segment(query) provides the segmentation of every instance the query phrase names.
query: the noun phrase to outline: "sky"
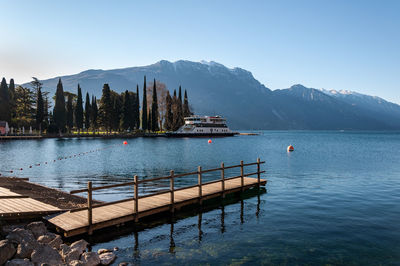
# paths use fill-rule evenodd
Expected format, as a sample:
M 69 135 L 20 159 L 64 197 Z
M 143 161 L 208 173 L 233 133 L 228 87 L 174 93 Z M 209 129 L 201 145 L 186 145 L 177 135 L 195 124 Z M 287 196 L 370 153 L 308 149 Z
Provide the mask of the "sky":
M 288 88 L 294 84 L 302 84 L 308 87 L 341 90 L 351 90 L 380 97 L 400 104 L 400 1 L 359 1 L 329 0 L 277 1 L 198 0 L 166 1 L 102 1 L 54 0 L 44 1 L 0 0 L 0 77 L 13 78 L 18 85 L 27 82 L 33 77 L 45 79 L 57 76 L 75 74 L 88 69 L 109 69 L 148 65 L 163 60 L 217 61 L 231 68 L 238 67 L 251 71 L 256 79 L 272 90 Z

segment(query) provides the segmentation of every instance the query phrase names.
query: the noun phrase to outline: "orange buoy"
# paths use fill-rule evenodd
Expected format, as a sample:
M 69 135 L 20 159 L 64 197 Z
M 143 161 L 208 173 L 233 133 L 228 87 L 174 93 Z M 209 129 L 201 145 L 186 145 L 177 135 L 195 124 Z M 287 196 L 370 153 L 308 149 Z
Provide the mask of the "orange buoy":
M 124 141 L 123 144 L 126 145 L 129 143 L 126 141 Z
M 212 143 L 212 140 L 210 139 L 209 138 L 208 143 Z
M 287 148 L 287 151 L 290 152 L 294 151 L 294 147 L 291 145 L 290 144 Z

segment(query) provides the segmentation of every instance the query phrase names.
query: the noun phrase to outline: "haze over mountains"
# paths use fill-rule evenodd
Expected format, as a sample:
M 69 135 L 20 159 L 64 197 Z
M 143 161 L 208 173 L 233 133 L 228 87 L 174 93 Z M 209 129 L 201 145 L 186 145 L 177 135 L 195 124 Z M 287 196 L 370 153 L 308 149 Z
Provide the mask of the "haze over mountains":
M 77 84 L 81 85 L 83 93 L 95 94 L 98 98 L 101 96 L 103 83 L 108 83 L 112 89 L 118 92 L 122 92 L 126 90 L 135 90 L 138 83 L 141 95 L 144 74 L 150 82 L 154 78 L 166 84 L 170 92 L 182 85 L 182 89 L 187 89 L 190 103 L 196 114 L 212 115 L 217 114 L 227 117 L 230 128 L 239 129 L 277 129 L 350 130 L 389 130 L 400 129 L 400 106 L 386 101 L 380 98 L 347 91 L 321 90 L 305 87 L 299 84 L 286 89 L 272 91 L 256 80 L 250 72 L 240 68 L 230 69 L 221 64 L 213 62 L 199 62 L 183 61 L 171 62 L 163 60 L 154 64 L 147 66 L 108 70 L 88 70 L 75 75 L 61 76 L 65 91 L 76 92 Z M 59 77 L 42 81 L 44 89 L 54 94 Z

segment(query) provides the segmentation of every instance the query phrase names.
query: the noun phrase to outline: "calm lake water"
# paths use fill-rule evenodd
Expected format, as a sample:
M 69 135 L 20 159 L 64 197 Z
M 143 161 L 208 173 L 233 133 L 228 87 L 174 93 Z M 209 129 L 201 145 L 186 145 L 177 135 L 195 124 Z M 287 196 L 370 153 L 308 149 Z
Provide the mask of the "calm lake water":
M 136 173 L 141 179 L 167 175 L 170 169 L 174 169 L 176 173 L 194 171 L 199 164 L 204 168 L 216 168 L 223 162 L 227 165 L 239 164 L 240 160 L 253 163 L 258 157 L 266 161 L 262 168 L 268 172 L 262 176 L 268 180 L 265 191 L 233 202 L 217 203 L 215 209 L 198 211 L 137 232 L 129 232 L 116 238 L 95 244 L 94 249 L 119 247 L 117 263 L 123 261 L 135 264 L 185 264 L 189 265 L 206 264 L 286 264 L 290 265 L 299 264 L 319 265 L 324 264 L 369 265 L 400 265 L 400 133 L 374 132 L 262 131 L 260 136 L 240 136 L 228 138 L 214 138 L 212 144 L 208 144 L 206 139 L 184 139 L 146 138 L 128 139 L 129 145 L 122 145 L 122 139 L 50 139 L 35 141 L 18 141 L 0 142 L 0 174 L 29 177 L 31 181 L 67 191 L 84 187 L 89 179 L 96 185 L 131 181 Z M 101 200 L 114 200 L 133 195 L 131 187 L 95 192 L 94 197 Z M 168 183 L 163 183 L 142 188 L 140 193 L 148 193 L 164 187 Z M 176 182 L 178 187 L 196 182 L 196 176 L 181 179 Z M 292 143 L 296 150 L 292 153 L 286 153 L 286 147 Z M 206 176 L 206 179 L 219 178 L 219 173 Z M 94 150 L 95 152 L 73 157 L 73 155 Z M 11 174 L 6 171 L 24 168 Z

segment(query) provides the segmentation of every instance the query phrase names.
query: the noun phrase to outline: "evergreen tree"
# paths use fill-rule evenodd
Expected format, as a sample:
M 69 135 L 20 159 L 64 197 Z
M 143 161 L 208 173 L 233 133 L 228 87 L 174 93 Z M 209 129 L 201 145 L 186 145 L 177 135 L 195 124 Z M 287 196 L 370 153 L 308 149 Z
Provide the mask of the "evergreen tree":
M 50 122 L 49 119 L 49 105 L 48 98 L 46 95 L 44 98 L 44 118 L 43 129 L 46 130 L 47 130 Z
M 169 93 L 169 91 L 167 91 L 166 102 L 166 109 L 165 118 L 165 122 L 164 126 L 167 131 L 173 130 L 172 129 L 173 120 L 172 105 L 172 99 Z
M 35 105 L 34 93 L 28 88 L 23 88 L 22 86 L 18 86 L 15 91 L 16 107 L 15 126 L 20 127 L 25 126 L 23 127 L 28 127 L 32 125 L 33 123 L 33 119 L 35 115 L 35 110 L 33 107 L 34 103 Z
M 128 93 L 129 97 L 129 104 L 128 109 L 129 115 L 128 128 L 132 129 L 131 130 L 135 129 L 137 124 L 136 120 L 137 116 L 136 112 L 137 100 L 137 94 L 133 92 L 129 91 Z
M 105 128 L 108 133 L 111 129 L 111 123 L 113 107 L 113 101 L 112 103 L 110 88 L 108 84 L 104 84 L 102 92 L 102 96 L 100 100 L 99 113 L 102 126 Z
M 0 89 L 0 121 L 6 121 L 9 123 L 11 123 L 11 117 L 10 102 L 10 98 L 9 89 L 5 78 L 3 78 L 1 82 Z
M 184 95 L 183 111 L 183 115 L 184 117 L 188 117 L 192 114 L 191 113 L 189 106 L 187 94 L 187 93 L 186 89 Z
M 140 127 L 140 105 L 139 101 L 140 103 L 139 92 L 139 87 L 137 84 L 136 92 L 135 109 L 134 114 L 135 112 L 135 119 L 136 125 L 136 129 L 139 129 Z
M 151 112 L 151 108 L 149 108 L 148 116 L 147 125 L 147 129 L 150 131 L 152 131 L 151 125 L 152 127 L 152 121 L 151 123 L 152 119 L 151 114 L 152 114 Z
M 10 80 L 9 87 L 9 91 L 10 99 L 13 99 L 14 97 L 15 92 L 15 88 L 14 79 L 11 78 Z
M 73 104 L 73 99 L 72 94 L 68 94 L 67 100 L 66 113 L 66 125 L 68 129 L 69 134 L 70 133 L 72 128 L 73 128 L 73 119 L 74 115 Z
M 158 116 L 158 107 L 157 94 L 156 85 L 156 81 L 154 78 L 152 97 L 152 106 L 151 108 L 152 112 L 151 119 L 152 117 L 151 123 L 152 127 L 152 131 L 159 131 Z
M 78 133 L 80 133 L 80 131 L 83 127 L 83 109 L 82 94 L 81 89 L 79 83 L 78 86 L 77 101 L 75 109 L 75 118 L 76 126 L 78 130 Z
M 142 128 L 143 130 L 147 130 L 148 129 L 147 108 L 147 102 L 146 85 L 146 76 L 144 76 L 143 96 L 142 111 Z
M 60 78 L 57 86 L 55 104 L 53 115 L 54 122 L 57 128 L 60 135 L 61 135 L 61 132 L 65 129 L 66 121 L 65 99 L 64 95 L 63 86 L 61 80 Z
M 85 106 L 85 127 L 87 131 L 87 133 L 90 127 L 91 106 L 90 103 L 89 93 L 87 91 L 86 95 Z
M 174 91 L 174 95 L 172 103 L 173 117 L 173 121 L 172 130 L 175 131 L 179 129 L 184 123 L 182 106 L 181 95 L 181 87 L 180 87 L 179 91 L 179 95 L 177 98 L 176 93 L 175 89 Z
M 91 114 L 92 127 L 94 128 L 94 133 L 96 130 L 98 125 L 97 124 L 98 110 L 97 105 L 97 101 L 95 96 L 92 96 L 92 102 L 91 107 L 92 109 L 90 114 Z
M 41 91 L 41 87 L 39 87 L 37 92 L 36 111 L 36 125 L 39 129 L 40 135 L 42 132 L 42 126 L 44 118 L 44 103 Z
M 128 91 L 127 89 L 123 95 L 123 103 L 120 122 L 120 127 L 122 130 L 126 130 L 129 129 L 132 123 L 131 102 L 131 97 Z
M 15 92 L 15 88 L 14 79 L 10 79 L 9 88 L 9 95 L 10 103 L 11 123 L 12 126 L 15 126 L 13 120 L 15 120 L 16 114 L 16 103 Z
M 179 92 L 178 96 L 179 94 L 178 98 L 181 104 L 182 104 L 182 99 L 181 86 L 179 86 Z

